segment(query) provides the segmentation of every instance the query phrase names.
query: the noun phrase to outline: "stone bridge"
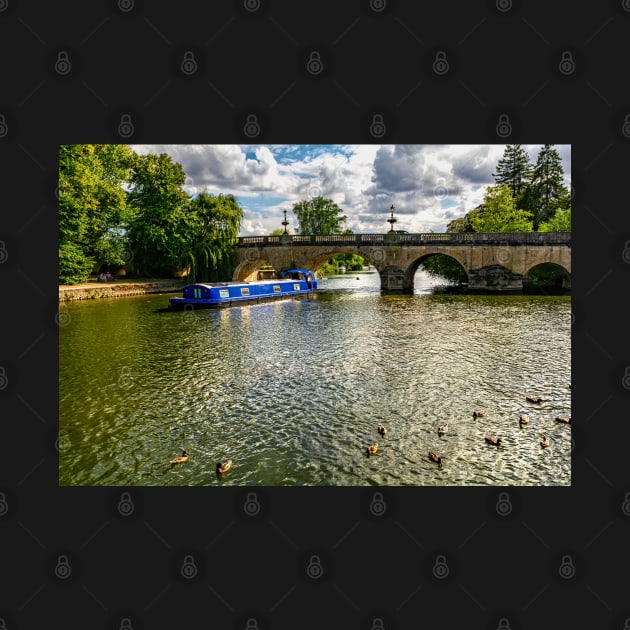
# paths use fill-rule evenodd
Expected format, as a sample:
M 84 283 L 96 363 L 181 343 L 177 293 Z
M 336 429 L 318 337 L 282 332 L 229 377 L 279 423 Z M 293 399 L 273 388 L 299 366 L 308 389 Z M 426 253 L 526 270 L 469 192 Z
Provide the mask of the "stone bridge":
M 571 232 L 491 233 L 439 233 L 401 234 L 391 231 L 384 234 L 343 234 L 323 236 L 312 235 L 248 236 L 239 238 L 233 280 L 255 280 L 260 266 L 270 263 L 278 272 L 294 267 L 316 270 L 331 258 L 343 253 L 359 254 L 375 267 L 380 275 L 382 292 L 413 292 L 414 275 L 422 261 L 435 254 L 443 254 L 457 261 L 467 273 L 469 289 L 497 291 L 519 291 L 527 284 L 531 270 L 541 265 L 555 267 L 561 278 L 562 288 L 569 289 L 571 285 Z

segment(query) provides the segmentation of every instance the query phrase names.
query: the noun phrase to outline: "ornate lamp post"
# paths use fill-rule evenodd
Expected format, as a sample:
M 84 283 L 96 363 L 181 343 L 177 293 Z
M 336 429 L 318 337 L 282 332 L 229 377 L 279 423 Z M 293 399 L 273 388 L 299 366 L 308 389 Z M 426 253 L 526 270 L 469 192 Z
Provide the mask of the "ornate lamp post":
M 287 219 L 287 213 L 286 209 L 283 210 L 284 216 L 284 220 L 280 223 L 284 226 L 284 230 L 283 234 L 288 234 L 286 225 L 287 226 L 289 223 L 289 221 Z
M 390 208 L 390 216 L 387 220 L 390 224 L 391 225 L 390 232 L 394 232 L 394 224 L 397 220 L 393 215 L 395 209 L 393 203 Z

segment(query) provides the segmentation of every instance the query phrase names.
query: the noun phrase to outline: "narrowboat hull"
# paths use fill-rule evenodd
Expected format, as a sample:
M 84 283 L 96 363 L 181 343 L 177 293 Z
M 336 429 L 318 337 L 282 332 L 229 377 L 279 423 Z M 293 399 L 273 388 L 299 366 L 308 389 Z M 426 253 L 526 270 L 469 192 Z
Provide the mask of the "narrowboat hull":
M 244 282 L 197 283 L 184 287 L 182 297 L 171 297 L 169 303 L 169 308 L 173 310 L 186 310 L 210 308 L 219 308 L 241 304 L 256 303 L 311 294 L 317 289 L 317 281 L 313 271 L 293 269 L 282 273 L 278 279 Z

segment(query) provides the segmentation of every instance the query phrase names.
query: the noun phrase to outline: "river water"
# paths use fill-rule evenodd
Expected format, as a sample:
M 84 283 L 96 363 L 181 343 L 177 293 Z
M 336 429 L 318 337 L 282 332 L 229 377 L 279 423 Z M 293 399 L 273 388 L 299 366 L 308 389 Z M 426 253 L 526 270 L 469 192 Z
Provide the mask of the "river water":
M 446 293 L 419 269 L 413 295 L 380 295 L 378 273 L 352 273 L 322 280 L 318 294 L 307 298 L 197 312 L 162 312 L 171 294 L 63 303 L 59 344 L 59 485 L 163 486 L 184 485 L 302 486 L 483 485 L 571 485 L 571 426 L 554 421 L 556 416 L 571 416 L 571 305 L 569 296 L 473 295 Z M 215 471 L 217 461 L 233 460 L 232 470 L 219 477 Z M 190 461 L 171 467 L 170 460 L 187 449 Z M 440 466 L 427 458 L 429 449 L 443 458 Z M 487 445 L 484 437 L 501 438 L 501 447 Z M 541 405 L 525 401 L 528 394 L 543 397 Z M 378 453 L 367 456 L 366 447 L 377 441 Z M 472 411 L 486 409 L 488 415 L 474 420 Z M 437 426 L 448 423 L 448 433 L 438 437 Z M 529 415 L 530 424 L 520 427 L 519 415 Z M 539 445 L 543 434 L 551 440 L 548 449 Z M 389 430 L 383 437 L 376 432 L 379 422 Z

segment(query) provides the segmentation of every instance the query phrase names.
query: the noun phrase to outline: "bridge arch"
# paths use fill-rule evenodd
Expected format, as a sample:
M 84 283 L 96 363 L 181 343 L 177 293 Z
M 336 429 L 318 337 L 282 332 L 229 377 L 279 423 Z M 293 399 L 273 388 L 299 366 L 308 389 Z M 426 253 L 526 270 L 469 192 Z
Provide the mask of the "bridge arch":
M 571 274 L 564 266 L 553 262 L 543 262 L 531 266 L 523 275 L 523 284 L 524 288 L 531 288 L 535 286 L 537 278 L 544 278 L 546 281 L 546 286 L 557 289 L 565 289 L 567 290 L 571 288 Z
M 439 251 L 431 251 L 424 253 L 413 260 L 404 271 L 403 285 L 405 292 L 413 292 L 414 288 L 415 275 L 417 271 L 425 261 L 436 256 L 442 256 L 457 262 L 468 282 L 468 262 L 462 251 L 454 250 L 449 250 L 448 253 Z

